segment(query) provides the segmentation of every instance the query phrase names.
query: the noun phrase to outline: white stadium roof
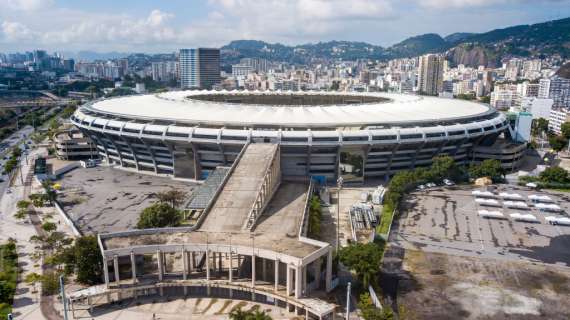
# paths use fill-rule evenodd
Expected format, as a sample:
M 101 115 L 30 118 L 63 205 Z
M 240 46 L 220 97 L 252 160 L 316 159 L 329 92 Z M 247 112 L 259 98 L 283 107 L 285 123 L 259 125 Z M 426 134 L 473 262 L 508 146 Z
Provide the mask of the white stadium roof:
M 185 91 L 173 91 L 164 93 L 122 97 L 97 101 L 87 107 L 92 111 L 129 118 L 165 120 L 180 122 L 192 122 L 240 126 L 257 125 L 298 126 L 360 126 L 368 124 L 393 124 L 461 119 L 486 115 L 493 110 L 487 106 L 472 102 L 455 99 L 445 99 L 430 97 L 407 95 L 379 93 L 283 92 L 269 92 Z M 336 105 L 303 105 L 299 106 L 283 105 L 262 105 L 206 101 L 189 99 L 193 95 L 204 95 L 206 94 L 234 94 L 257 95 L 274 94 L 315 95 L 322 94 L 326 95 L 363 96 L 386 98 L 390 101 L 358 104 Z

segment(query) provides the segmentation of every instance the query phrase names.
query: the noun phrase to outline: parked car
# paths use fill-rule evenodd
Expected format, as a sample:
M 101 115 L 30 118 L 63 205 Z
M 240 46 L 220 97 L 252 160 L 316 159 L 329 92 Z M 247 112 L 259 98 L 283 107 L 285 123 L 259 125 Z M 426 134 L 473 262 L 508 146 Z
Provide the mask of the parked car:
M 426 187 L 423 185 L 419 185 L 417 188 L 418 191 L 421 191 L 425 189 Z
M 426 186 L 426 187 L 431 188 L 438 186 L 434 183 L 430 182 L 431 183 L 427 183 Z
M 446 186 L 450 186 L 454 185 L 454 182 L 448 179 L 444 179 L 443 181 Z

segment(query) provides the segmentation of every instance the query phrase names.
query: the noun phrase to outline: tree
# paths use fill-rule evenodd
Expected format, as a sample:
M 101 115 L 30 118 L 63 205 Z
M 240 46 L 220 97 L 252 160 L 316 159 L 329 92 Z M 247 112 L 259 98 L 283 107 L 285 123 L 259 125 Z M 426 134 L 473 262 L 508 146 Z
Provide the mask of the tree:
M 170 205 L 171 207 L 176 208 L 184 201 L 186 194 L 186 193 L 178 189 L 171 189 L 171 190 L 160 192 L 156 195 L 160 202 L 165 203 Z
M 20 209 L 25 210 L 29 207 L 31 203 L 29 201 L 23 200 L 21 200 L 17 202 L 17 208 Z
M 540 181 L 548 183 L 567 183 L 569 180 L 569 173 L 565 169 L 558 167 L 550 167 L 541 172 L 539 176 Z
M 258 307 L 253 310 L 244 311 L 240 305 L 239 307 L 232 309 L 229 315 L 229 318 L 233 320 L 271 320 L 272 318 L 263 311 L 260 311 Z
M 570 138 L 570 122 L 566 122 L 561 125 L 561 135 L 567 140 L 569 140 Z
M 65 270 L 67 274 L 75 271 L 77 280 L 80 283 L 88 285 L 92 285 L 100 283 L 103 272 L 103 261 L 101 255 L 100 250 L 96 236 L 92 235 L 88 236 L 84 236 L 76 239 L 74 244 L 59 253 L 56 261 L 65 265 Z
M 50 233 L 56 230 L 57 229 L 57 225 L 55 223 L 51 222 L 46 222 L 42 224 L 42 229 L 48 233 Z
M 534 120 L 532 124 L 532 135 L 536 136 L 540 136 L 544 133 L 548 132 L 548 124 L 549 124 L 548 120 L 547 120 L 543 118 L 539 118 L 535 120 Z
M 493 159 L 484 160 L 481 164 L 474 164 L 469 167 L 469 174 L 471 178 L 490 177 L 494 181 L 502 181 L 504 177 L 504 170 L 501 166 L 501 162 L 497 160 Z
M 308 232 L 310 237 L 317 238 L 320 234 L 321 229 L 322 211 L 319 196 L 312 196 L 309 205 L 309 228 Z
M 394 319 L 394 313 L 392 309 L 387 305 L 382 308 L 384 309 L 375 308 L 377 307 L 373 304 L 369 293 L 363 293 L 360 297 L 358 304 L 358 308 L 360 309 L 362 316 L 365 320 L 390 320 Z
M 453 158 L 449 156 L 445 155 L 443 156 L 437 156 L 433 158 L 433 162 L 431 167 L 427 174 L 433 179 L 439 181 L 449 177 L 454 178 L 456 177 L 458 172 L 457 167 Z
M 379 270 L 384 248 L 383 244 L 371 243 L 361 244 L 363 243 L 355 243 L 341 249 L 339 253 L 340 260 L 348 269 L 355 271 L 358 278 L 362 283 L 364 287 L 367 287 L 377 274 Z
M 181 216 L 180 212 L 168 204 L 159 202 L 152 205 L 144 209 L 139 218 L 137 225 L 138 229 L 154 228 L 158 228 L 178 226 L 181 221 Z
M 550 146 L 554 151 L 559 152 L 565 148 L 568 144 L 568 140 L 562 136 L 552 136 L 549 138 L 549 142 Z

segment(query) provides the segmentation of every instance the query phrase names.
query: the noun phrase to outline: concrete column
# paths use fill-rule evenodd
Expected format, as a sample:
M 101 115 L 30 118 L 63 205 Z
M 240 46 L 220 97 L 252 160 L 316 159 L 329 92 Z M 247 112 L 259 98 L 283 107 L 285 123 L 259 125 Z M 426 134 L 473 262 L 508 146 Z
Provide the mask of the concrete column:
M 304 267 L 300 266 L 296 266 L 298 267 L 295 267 L 295 298 L 300 298 L 302 294 L 302 269 Z
M 162 281 L 163 279 L 164 273 L 163 256 L 161 251 L 159 250 L 157 250 L 157 259 L 158 271 L 158 275 L 159 281 Z
M 210 256 L 209 251 L 208 249 L 205 254 L 206 270 L 206 280 L 209 281 L 210 279 L 210 267 L 209 260 Z
M 286 295 L 289 297 L 291 294 L 292 284 L 291 269 L 289 265 L 287 263 L 286 268 Z
M 223 270 L 223 260 L 222 253 L 220 253 L 218 254 L 219 262 L 218 260 L 219 268 L 219 269 L 220 274 Z
M 194 271 L 195 267 L 195 254 L 194 252 L 190 252 L 190 271 Z
M 318 287 L 320 287 L 321 279 L 321 271 L 322 259 L 320 258 L 313 262 L 313 268 L 315 275 L 315 280 L 317 284 Z
M 120 283 L 119 266 L 118 260 L 118 256 L 115 255 L 113 258 L 114 267 L 115 281 L 118 286 Z
M 262 277 L 261 277 L 263 281 L 267 281 L 267 277 L 268 279 L 266 272 L 267 274 L 267 260 L 263 258 L 262 259 Z
M 230 249 L 229 256 L 229 269 L 228 274 L 229 278 L 229 282 L 232 282 L 233 280 L 233 259 L 231 250 Z
M 215 274 L 216 272 L 216 253 L 214 252 L 212 252 L 212 272 L 213 270 Z
M 105 284 L 108 289 L 109 286 L 109 280 L 108 265 L 108 261 L 106 257 L 104 257 L 103 260 L 103 266 L 104 276 Z
M 303 294 L 304 292 L 306 295 L 307 279 L 307 267 L 309 266 L 303 266 L 302 271 L 302 284 L 301 289 Z
M 256 277 L 256 257 L 257 256 L 253 255 L 251 257 L 251 267 L 252 265 L 251 271 L 251 275 L 252 287 L 255 287 Z
M 183 280 L 187 280 L 188 272 L 188 252 L 185 250 L 182 251 L 183 269 Z
M 325 282 L 326 282 L 325 286 L 326 288 L 326 292 L 330 292 L 332 289 L 332 267 L 333 263 L 332 254 L 332 249 L 328 252 L 327 256 L 326 273 L 326 277 Z
M 274 289 L 276 293 L 278 291 L 279 275 L 279 260 L 275 260 L 274 263 Z
M 132 277 L 133 284 L 136 284 L 137 282 L 137 278 L 136 261 L 136 257 L 134 253 L 135 252 L 131 252 L 130 257 L 131 261 Z

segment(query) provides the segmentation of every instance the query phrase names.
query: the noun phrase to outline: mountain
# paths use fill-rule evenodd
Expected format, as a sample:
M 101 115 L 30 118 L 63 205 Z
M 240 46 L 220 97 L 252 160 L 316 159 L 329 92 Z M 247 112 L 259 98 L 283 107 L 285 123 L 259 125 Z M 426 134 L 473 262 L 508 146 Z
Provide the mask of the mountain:
M 388 56 L 391 56 L 396 58 L 401 57 L 411 57 L 426 53 L 432 53 L 445 51 L 449 47 L 449 43 L 437 34 L 430 33 L 409 38 L 399 43 L 394 45 L 386 50 Z
M 479 63 L 483 65 L 493 66 L 499 63 L 501 59 L 513 56 L 520 56 L 524 57 L 537 56 L 552 54 L 558 54 L 564 57 L 570 57 L 570 18 L 563 19 L 530 25 L 522 25 L 501 29 L 494 30 L 484 33 L 471 35 L 464 38 L 452 49 L 447 53 L 453 63 L 463 63 L 468 65 L 475 66 Z
M 256 40 L 236 40 L 221 48 L 222 60 L 224 64 L 233 64 L 238 63 L 241 58 L 264 58 L 273 61 L 284 61 L 301 64 L 314 63 L 325 60 L 334 59 L 350 60 L 363 59 L 384 59 L 384 48 L 374 45 L 362 42 L 338 41 L 321 42 L 314 44 L 307 44 L 292 46 L 288 46 L 278 43 L 272 44 Z
M 562 65 L 556 73 L 558 76 L 563 78 L 570 79 L 570 63 L 565 63 L 567 64 Z
M 444 40 L 449 43 L 457 43 L 471 36 L 475 35 L 475 33 L 454 33 L 444 37 Z
M 514 56 L 538 56 L 552 54 L 559 54 L 564 58 L 570 57 L 570 18 L 566 18 L 547 22 L 529 25 L 522 25 L 499 29 L 483 33 L 453 33 L 443 38 L 439 35 L 431 33 L 409 38 L 388 48 L 362 42 L 340 41 L 333 41 L 291 46 L 280 44 L 273 44 L 256 40 L 243 40 L 233 41 L 222 48 L 222 62 L 226 65 L 239 63 L 240 58 L 253 57 L 265 58 L 272 61 L 300 64 L 318 63 L 322 61 L 334 59 L 346 60 L 367 59 L 387 60 L 397 58 L 412 57 L 430 53 L 446 53 L 452 64 L 464 64 L 470 66 L 476 66 L 483 65 L 491 67 L 499 65 L 502 59 Z

